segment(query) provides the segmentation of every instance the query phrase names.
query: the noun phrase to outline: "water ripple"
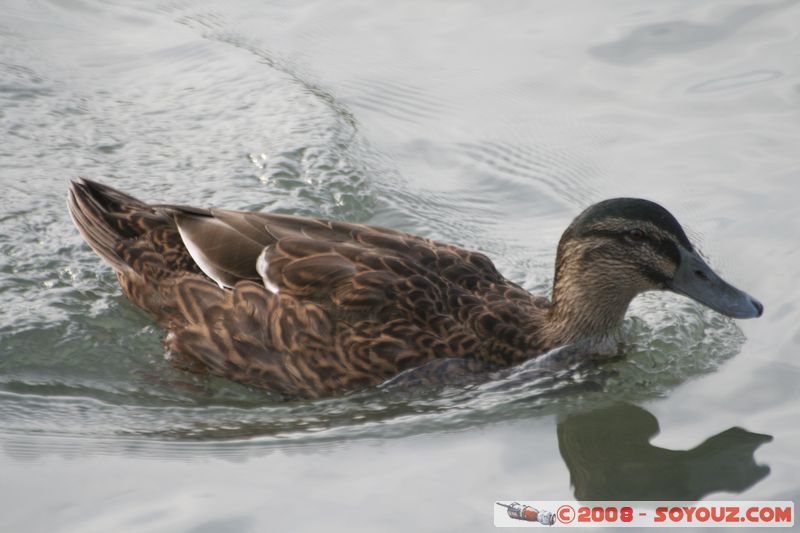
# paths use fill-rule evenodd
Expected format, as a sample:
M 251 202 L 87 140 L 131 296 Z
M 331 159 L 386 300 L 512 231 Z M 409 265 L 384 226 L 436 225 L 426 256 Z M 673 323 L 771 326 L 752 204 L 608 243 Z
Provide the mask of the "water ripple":
M 740 349 L 744 337 L 733 323 L 686 301 L 657 295 L 638 299 L 625 326 L 625 357 L 601 365 L 583 364 L 550 373 L 528 364 L 483 383 L 426 391 L 379 389 L 322 401 L 276 403 L 264 393 L 219 379 L 183 373 L 164 359 L 160 329 L 121 296 L 113 275 L 82 242 L 69 221 L 64 204 L 65 179 L 79 174 L 102 179 L 151 201 L 237 207 L 347 219 L 395 227 L 490 253 L 505 274 L 541 292 L 547 291 L 558 228 L 549 215 L 586 204 L 601 195 L 603 170 L 590 154 L 600 138 L 575 115 L 557 135 L 544 117 L 520 127 L 513 115 L 531 86 L 519 80 L 508 90 L 514 109 L 490 131 L 479 120 L 477 133 L 426 134 L 417 125 L 434 125 L 468 109 L 423 84 L 355 73 L 335 88 L 320 82 L 302 64 L 266 45 L 257 34 L 244 34 L 221 12 L 185 2 L 151 10 L 115 9 L 114 23 L 137 36 L 128 40 L 125 31 L 95 32 L 105 21 L 102 10 L 62 14 L 72 40 L 48 41 L 50 26 L 26 19 L 16 22 L 40 39 L 41 48 L 85 63 L 60 65 L 4 29 L 0 56 L 0 102 L 5 205 L 0 217 L 0 294 L 7 312 L 0 322 L 0 421 L 7 454 L 25 460 L 47 452 L 69 455 L 89 446 L 97 452 L 185 457 L 206 452 L 241 458 L 257 445 L 260 450 L 454 431 L 516 417 L 556 412 L 568 405 L 658 397 L 691 378 L 711 371 Z M 641 26 L 620 40 L 593 48 L 594 57 L 613 63 L 632 64 L 692 46 L 708 46 L 779 5 L 735 9 L 720 30 L 685 21 Z M 401 123 L 411 135 L 382 152 L 365 139 L 358 117 L 363 115 L 392 131 Z M 696 83 L 688 90 L 700 92 L 769 81 L 768 69 Z M 410 182 L 402 172 L 401 160 L 431 164 L 430 181 Z M 546 245 L 531 243 L 529 225 L 535 222 L 536 240 L 547 237 Z

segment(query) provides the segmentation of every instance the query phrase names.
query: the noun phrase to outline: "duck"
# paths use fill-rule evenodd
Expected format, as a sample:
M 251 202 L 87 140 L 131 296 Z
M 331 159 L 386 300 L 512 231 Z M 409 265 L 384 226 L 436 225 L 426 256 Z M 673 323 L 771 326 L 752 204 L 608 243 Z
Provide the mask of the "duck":
M 570 223 L 558 242 L 551 298 L 532 294 L 500 273 L 487 255 L 393 229 L 341 221 L 273 213 L 146 203 L 115 188 L 81 177 L 68 186 L 68 210 L 84 241 L 114 269 L 123 293 L 168 332 L 164 341 L 168 351 L 210 373 L 290 399 L 327 397 L 373 387 L 406 372 L 444 362 L 463 361 L 470 370 L 509 368 L 563 346 L 582 345 L 590 355 L 608 352 L 632 299 L 645 291 L 672 291 L 690 298 L 728 317 L 744 319 L 763 315 L 762 303 L 723 280 L 699 254 L 674 216 L 657 202 L 635 198 L 613 198 L 588 206 Z

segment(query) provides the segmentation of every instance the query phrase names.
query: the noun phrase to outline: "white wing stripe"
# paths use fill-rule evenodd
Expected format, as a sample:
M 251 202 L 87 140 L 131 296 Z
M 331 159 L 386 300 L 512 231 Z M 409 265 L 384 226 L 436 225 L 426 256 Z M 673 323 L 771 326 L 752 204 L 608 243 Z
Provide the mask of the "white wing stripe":
M 275 295 L 279 294 L 279 287 L 274 283 L 268 279 L 268 262 L 266 258 L 269 246 L 267 247 L 259 255 L 256 265 L 256 269 L 261 277 L 266 288 Z

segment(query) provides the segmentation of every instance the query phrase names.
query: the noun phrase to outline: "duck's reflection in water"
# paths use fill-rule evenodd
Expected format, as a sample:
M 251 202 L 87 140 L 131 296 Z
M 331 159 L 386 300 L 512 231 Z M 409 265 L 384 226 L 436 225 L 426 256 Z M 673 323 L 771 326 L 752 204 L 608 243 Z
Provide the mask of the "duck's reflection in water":
M 658 419 L 643 408 L 628 404 L 620 404 L 579 414 L 568 415 L 559 421 L 557 428 L 559 450 L 569 470 L 575 496 L 579 500 L 671 500 L 696 501 L 713 492 L 723 491 L 740 493 L 766 477 L 770 471 L 768 466 L 756 464 L 752 453 L 762 444 L 772 440 L 772 436 L 753 433 L 738 427 L 733 427 L 710 437 L 696 447 L 686 450 L 672 450 L 654 446 L 648 441 L 659 433 Z

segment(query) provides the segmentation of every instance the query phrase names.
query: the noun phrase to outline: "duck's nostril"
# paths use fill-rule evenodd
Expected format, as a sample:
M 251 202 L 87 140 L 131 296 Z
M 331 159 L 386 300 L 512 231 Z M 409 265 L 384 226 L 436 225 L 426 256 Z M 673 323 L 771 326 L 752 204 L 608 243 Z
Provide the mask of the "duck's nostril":
M 705 281 L 706 281 L 709 279 L 706 273 L 701 270 L 695 270 L 694 273 L 701 279 Z
M 751 302 L 757 311 L 757 317 L 760 317 L 763 313 L 764 306 L 758 301 L 753 298 L 751 298 Z

